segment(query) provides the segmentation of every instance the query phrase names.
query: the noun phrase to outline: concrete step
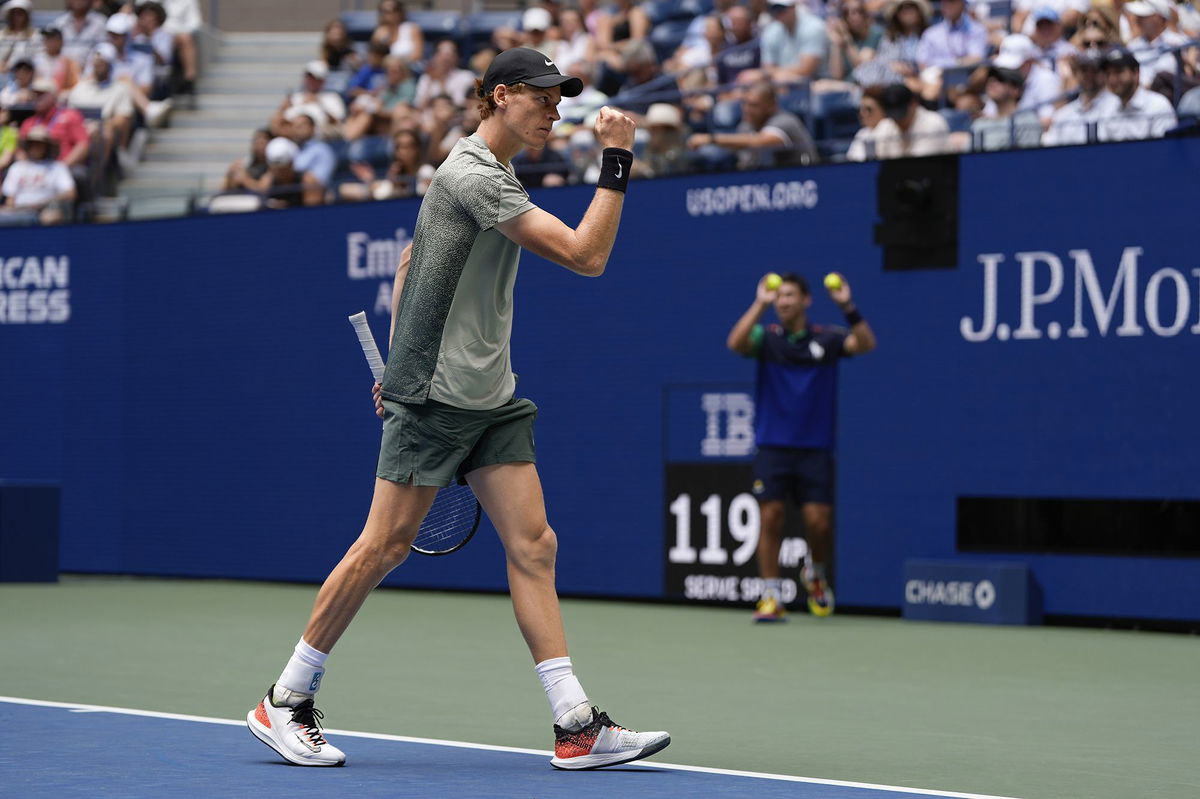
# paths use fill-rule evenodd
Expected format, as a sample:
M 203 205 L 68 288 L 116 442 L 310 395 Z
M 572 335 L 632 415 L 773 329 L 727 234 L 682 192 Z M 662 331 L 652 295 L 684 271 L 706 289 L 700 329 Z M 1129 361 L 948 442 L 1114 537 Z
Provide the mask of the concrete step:
M 259 127 L 264 126 L 272 114 L 256 110 L 251 112 L 228 116 L 217 119 L 209 116 L 182 119 L 176 116 L 172 117 L 170 127 L 166 130 L 175 131 L 221 131 L 225 132 L 240 131 L 247 131 Z
M 268 98 L 266 108 L 272 111 L 282 102 L 284 92 L 264 92 L 260 91 L 256 93 L 235 93 L 227 92 L 211 93 L 205 92 L 197 95 L 197 110 L 203 112 L 211 110 L 230 109 L 263 108 L 263 99 Z
M 148 157 L 138 164 L 132 177 L 138 179 L 145 177 L 166 177 L 177 176 L 182 186 L 190 188 L 196 185 L 198 181 L 213 175 L 223 175 L 231 161 L 243 153 L 239 153 L 231 158 L 219 158 L 210 156 L 203 160 L 175 161 L 177 160 L 161 161 L 152 160 Z
M 213 84 L 231 80 L 239 80 L 243 82 L 299 83 L 304 69 L 304 61 L 293 61 L 262 63 L 239 60 L 238 61 L 214 65 L 205 71 L 201 86 L 206 88 Z
M 228 144 L 233 143 L 239 145 L 245 143 L 249 137 L 241 130 L 233 127 L 181 127 L 175 124 L 173 119 L 171 128 L 156 130 L 151 141 L 151 146 L 157 148 L 161 145 L 180 146 L 191 143 L 200 146 L 210 144 Z
M 191 164 L 197 162 L 212 161 L 236 156 L 241 154 L 244 142 L 236 141 L 202 143 L 204 142 L 173 142 L 169 140 L 161 140 L 146 148 L 142 164 L 170 162 Z

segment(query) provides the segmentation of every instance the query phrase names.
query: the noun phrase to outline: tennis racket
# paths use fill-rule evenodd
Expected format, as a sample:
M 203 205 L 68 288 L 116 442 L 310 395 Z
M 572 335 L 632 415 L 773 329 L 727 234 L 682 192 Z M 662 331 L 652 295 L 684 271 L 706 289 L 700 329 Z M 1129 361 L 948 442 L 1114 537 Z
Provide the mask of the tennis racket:
M 414 552 L 425 555 L 438 556 L 452 553 L 464 547 L 475 534 L 481 520 L 481 507 L 469 486 L 453 483 L 439 490 L 433 504 L 423 520 L 411 547 Z M 348 317 L 356 331 L 360 345 L 376 382 L 382 382 L 385 367 L 364 311 Z

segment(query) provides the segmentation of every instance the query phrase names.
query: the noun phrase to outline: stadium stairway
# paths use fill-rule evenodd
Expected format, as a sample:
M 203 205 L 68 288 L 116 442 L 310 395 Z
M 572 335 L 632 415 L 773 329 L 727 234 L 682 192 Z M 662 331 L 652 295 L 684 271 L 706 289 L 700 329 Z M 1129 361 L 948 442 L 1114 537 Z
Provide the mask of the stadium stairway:
M 155 129 L 144 149 L 142 159 L 119 186 L 119 195 L 128 203 L 127 212 L 130 219 L 160 218 L 188 213 L 196 202 L 220 189 L 226 170 L 234 160 L 248 154 L 253 131 L 266 124 L 286 93 L 297 87 L 305 64 L 317 55 L 320 34 L 312 32 L 263 33 L 228 33 L 221 34 L 198 82 L 194 108 L 189 108 L 186 100 L 172 111 L 167 128 Z

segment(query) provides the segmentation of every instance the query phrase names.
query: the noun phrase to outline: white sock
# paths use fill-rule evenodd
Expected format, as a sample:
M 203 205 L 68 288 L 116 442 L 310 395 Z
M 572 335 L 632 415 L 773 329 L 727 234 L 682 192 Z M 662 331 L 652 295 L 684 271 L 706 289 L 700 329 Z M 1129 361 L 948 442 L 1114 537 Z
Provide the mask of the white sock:
M 764 598 L 773 598 L 777 600 L 781 598 L 781 578 L 766 578 L 764 592 L 763 594 Z
M 570 732 L 576 732 L 591 722 L 591 707 L 578 679 L 573 673 L 572 665 L 569 656 L 544 660 L 536 665 L 535 670 L 540 678 L 550 703 L 555 724 Z
M 292 698 L 286 696 L 284 692 L 302 695 L 300 701 L 315 694 L 319 688 L 321 680 L 325 672 L 324 664 L 328 655 L 313 648 L 301 638 L 295 647 L 294 652 L 277 681 L 274 696 L 277 703 Z

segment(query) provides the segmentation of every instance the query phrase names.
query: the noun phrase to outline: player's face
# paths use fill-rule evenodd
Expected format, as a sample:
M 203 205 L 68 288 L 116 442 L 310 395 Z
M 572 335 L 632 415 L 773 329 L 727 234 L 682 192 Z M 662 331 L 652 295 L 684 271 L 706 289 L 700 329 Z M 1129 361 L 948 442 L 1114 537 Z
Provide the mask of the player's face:
M 552 124 L 560 118 L 556 108 L 561 99 L 561 90 L 557 87 L 545 89 L 527 86 L 523 91 L 508 94 L 508 105 L 505 118 L 508 127 L 522 142 L 525 146 L 540 149 L 544 147 L 551 134 Z
M 801 292 L 800 287 L 794 283 L 784 281 L 778 290 L 774 306 L 777 315 L 785 325 L 797 318 L 800 314 L 804 313 L 811 303 L 811 298 Z

